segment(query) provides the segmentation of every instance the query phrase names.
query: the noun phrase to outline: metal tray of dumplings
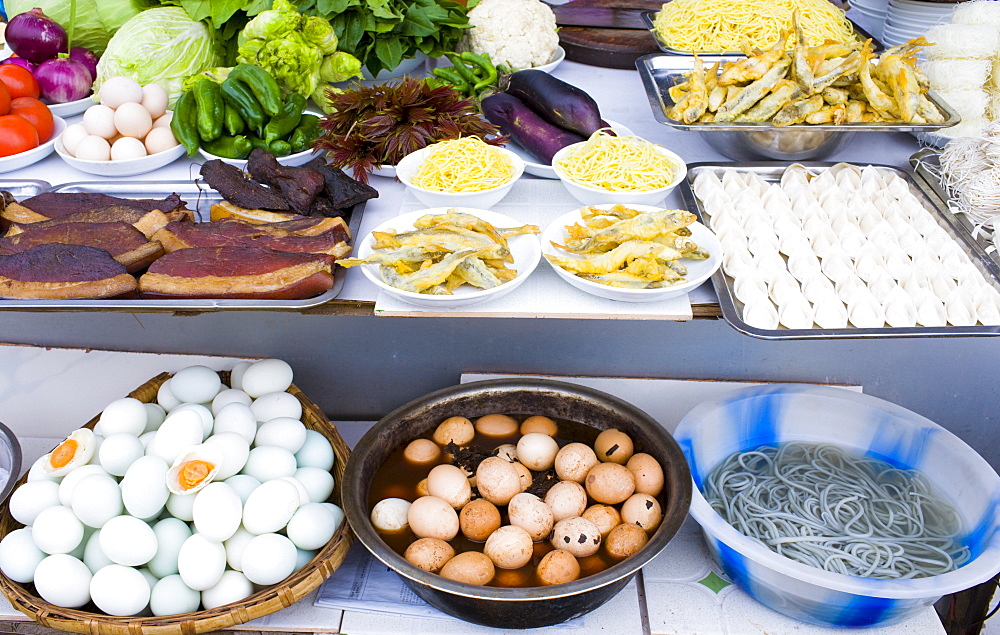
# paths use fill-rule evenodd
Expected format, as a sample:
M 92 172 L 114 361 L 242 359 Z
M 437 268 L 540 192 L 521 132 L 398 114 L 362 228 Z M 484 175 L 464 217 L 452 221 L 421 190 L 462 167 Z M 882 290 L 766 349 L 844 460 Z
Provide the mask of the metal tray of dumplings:
M 190 312 L 228 310 L 296 310 L 320 305 L 336 298 L 343 286 L 347 269 L 335 265 L 333 288 L 312 298 L 297 300 L 230 299 L 85 299 L 81 300 L 63 299 L 0 299 L 0 309 L 33 310 L 74 310 L 89 309 L 143 311 L 186 311 Z M 44 191 L 71 193 L 101 193 L 122 198 L 143 199 L 162 199 L 176 192 L 195 214 L 197 222 L 209 222 L 211 205 L 223 201 L 221 195 L 213 189 L 194 180 L 151 181 L 78 181 L 55 186 L 39 181 L 34 182 L 45 189 L 32 189 L 22 185 L 21 191 L 5 187 L 15 181 L 0 181 L 0 190 L 8 189 L 19 201 Z M 353 207 L 348 226 L 353 241 L 357 236 L 365 206 L 363 202 Z
M 736 330 L 753 337 L 772 340 L 795 339 L 817 339 L 990 336 L 1000 335 L 1000 324 L 964 326 L 908 327 L 857 328 L 849 323 L 847 328 L 823 329 L 814 324 L 814 329 L 790 329 L 781 325 L 776 329 L 763 329 L 752 326 L 743 320 L 743 305 L 736 296 L 733 287 L 734 279 L 720 267 L 711 279 L 718 298 L 723 318 Z M 908 171 L 886 165 L 870 164 L 877 168 L 894 173 L 904 179 L 923 206 L 966 254 L 988 283 L 1000 292 L 1000 265 L 986 251 L 985 247 L 974 239 L 954 218 L 941 197 L 927 191 L 927 186 Z M 736 162 L 728 163 L 706 162 L 688 164 L 687 176 L 678 189 L 687 208 L 697 214 L 701 222 L 711 228 L 711 218 L 694 192 L 693 183 L 700 173 L 707 170 L 721 174 L 727 169 L 754 173 L 769 183 L 777 183 L 789 162 Z M 798 163 L 815 175 L 838 164 L 830 162 L 803 162 Z

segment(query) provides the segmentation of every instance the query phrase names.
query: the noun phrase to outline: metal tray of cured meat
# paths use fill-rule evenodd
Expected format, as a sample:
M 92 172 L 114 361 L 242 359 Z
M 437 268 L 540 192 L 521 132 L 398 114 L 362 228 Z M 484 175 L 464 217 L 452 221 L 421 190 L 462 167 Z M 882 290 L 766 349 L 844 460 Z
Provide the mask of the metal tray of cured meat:
M 848 324 L 848 328 L 826 329 L 817 327 L 806 329 L 790 329 L 780 325 L 777 329 L 762 329 L 747 324 L 742 317 L 743 304 L 737 299 L 733 286 L 734 279 L 721 268 L 711 278 L 724 319 L 736 330 L 750 336 L 768 340 L 801 339 L 892 338 L 905 337 L 956 337 L 1000 335 L 1000 325 L 990 325 L 925 327 L 921 326 L 907 327 L 858 328 Z M 894 173 L 904 179 L 923 206 L 965 253 L 983 276 L 987 283 L 1000 291 L 1000 266 L 972 236 L 956 223 L 943 200 L 932 192 L 909 172 L 892 166 L 872 164 L 876 168 Z M 753 172 L 769 183 L 778 182 L 783 171 L 790 165 L 786 162 L 761 162 L 724 163 L 708 162 L 688 164 L 687 176 L 678 189 L 687 208 L 697 214 L 700 221 L 711 229 L 711 218 L 694 192 L 693 184 L 698 175 L 706 170 L 721 174 L 727 169 L 735 169 L 744 172 Z M 799 162 L 814 175 L 837 164 L 831 162 Z
M 336 298 L 343 286 L 346 269 L 335 265 L 333 288 L 319 295 L 301 300 L 228 299 L 75 299 L 12 299 L 0 300 L 0 309 L 41 310 L 65 310 L 98 309 L 102 310 L 161 311 L 276 310 L 296 310 L 320 305 Z M 223 201 L 222 196 L 212 188 L 197 181 L 81 181 L 52 186 L 37 191 L 25 190 L 23 194 L 12 191 L 18 201 L 43 191 L 70 193 L 100 193 L 122 198 L 141 199 L 162 199 L 176 192 L 195 214 L 196 222 L 209 222 L 211 205 Z M 365 206 L 365 201 L 353 206 L 348 225 L 352 244 L 356 239 Z M 13 181 L 0 181 L 0 189 L 8 189 L 3 186 Z
M 686 56 L 690 57 L 697 53 L 699 56 L 710 55 L 742 55 L 742 52 L 738 51 L 726 53 L 724 52 L 693 52 L 680 50 L 672 47 L 663 41 L 654 27 L 656 18 L 659 12 L 654 10 L 641 12 L 641 17 L 660 50 L 667 54 L 681 56 Z M 871 40 L 874 52 L 881 52 L 884 48 L 881 42 L 855 22 L 848 17 L 848 21 L 851 23 L 855 36 L 858 41 L 862 42 L 866 40 Z
M 9 192 L 17 201 L 49 191 L 52 187 L 49 183 L 41 180 L 25 179 L 0 179 L 0 191 Z

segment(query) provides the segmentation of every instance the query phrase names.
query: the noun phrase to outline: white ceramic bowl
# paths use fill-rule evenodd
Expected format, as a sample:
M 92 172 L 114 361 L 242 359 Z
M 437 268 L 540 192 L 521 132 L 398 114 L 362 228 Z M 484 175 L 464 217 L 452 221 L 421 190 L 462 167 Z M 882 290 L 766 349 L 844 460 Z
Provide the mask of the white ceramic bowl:
M 89 107 L 98 103 L 92 99 L 92 95 L 74 101 L 55 104 L 48 104 L 50 110 L 54 116 L 65 117 L 69 117 L 83 112 Z
M 785 615 L 824 626 L 853 627 L 885 626 L 899 622 L 927 608 L 943 595 L 970 588 L 993 577 L 1000 568 L 1000 479 L 993 467 L 955 435 L 926 418 L 893 403 L 840 388 L 794 384 L 772 384 L 739 389 L 698 405 L 684 416 L 674 433 L 690 466 L 694 485 L 690 514 L 703 528 L 709 550 L 732 580 L 760 602 Z M 961 514 L 965 525 L 960 541 L 971 549 L 972 559 L 961 567 L 940 575 L 910 579 L 879 579 L 833 573 L 786 558 L 731 526 L 710 506 L 701 491 L 710 472 L 732 454 L 764 445 L 791 441 L 835 444 L 850 452 L 863 453 L 923 472 L 934 488 Z
M 505 147 L 521 157 L 525 162 L 525 173 L 543 178 L 554 179 L 559 178 L 550 163 L 541 163 L 534 155 L 530 153 L 514 140 L 512 138 Z M 617 134 L 624 136 L 634 134 L 632 130 L 617 121 L 605 120 Z
M 58 138 L 67 126 L 65 120 L 57 116 L 53 117 L 54 122 L 53 133 L 48 141 L 32 149 L 13 155 L 5 157 L 0 157 L 0 173 L 11 172 L 33 164 L 43 159 L 52 153 Z
M 636 191 L 614 191 L 581 184 L 570 179 L 558 165 L 559 161 L 566 157 L 570 153 L 575 151 L 586 142 L 580 142 L 561 149 L 553 156 L 552 167 L 558 177 L 568 192 L 581 203 L 585 205 L 598 205 L 608 203 L 619 203 L 631 205 L 657 205 L 663 202 L 667 195 L 686 177 L 686 164 L 680 156 L 670 150 L 657 146 L 657 151 L 667 157 L 674 165 L 674 171 L 673 178 L 669 185 L 652 190 Z
M 566 53 L 562 46 L 557 46 L 549 61 L 542 65 L 534 67 L 534 69 L 543 71 L 547 73 L 551 73 L 557 67 L 565 60 Z
M 478 289 L 465 284 L 455 290 L 453 295 L 432 295 L 406 291 L 393 287 L 382 280 L 377 265 L 361 265 L 363 274 L 381 290 L 395 297 L 415 305 L 432 308 L 449 308 L 466 306 L 502 297 L 517 288 L 537 266 L 541 256 L 541 251 L 537 235 L 528 234 L 510 237 L 508 243 L 514 262 L 508 266 L 517 270 L 517 277 L 491 289 Z M 398 216 L 374 228 L 372 232 L 389 230 L 406 231 L 414 229 L 413 224 L 420 217 L 429 214 L 441 214 L 450 210 L 450 206 L 419 210 Z M 516 227 L 525 224 L 508 216 L 486 210 L 460 207 L 457 211 L 472 214 L 498 227 Z M 374 240 L 371 232 L 358 245 L 357 257 L 362 258 L 372 255 Z
M 312 148 L 298 153 L 295 153 L 281 157 L 276 157 L 279 164 L 287 166 L 301 166 L 321 154 L 315 153 Z M 242 169 L 246 167 L 247 163 L 247 159 L 236 159 L 223 157 L 211 154 L 202 148 L 199 148 L 199 152 L 207 160 L 214 160 L 216 159 L 228 164 L 239 167 Z
M 651 289 L 633 289 L 614 287 L 584 279 L 554 264 L 549 263 L 559 276 L 571 285 L 589 294 L 608 299 L 629 302 L 651 302 L 670 298 L 687 293 L 704 282 L 718 269 L 722 262 L 722 246 L 713 232 L 700 223 L 696 222 L 689 226 L 692 232 L 691 239 L 711 255 L 707 260 L 682 259 L 681 263 L 689 270 L 685 282 L 674 286 Z M 568 252 L 553 245 L 553 242 L 563 244 L 566 238 L 565 227 L 578 223 L 583 224 L 580 208 L 557 218 L 544 229 L 541 237 L 542 253 L 550 255 L 582 260 L 582 256 Z M 646 212 L 656 211 L 661 207 L 625 203 L 631 208 Z M 609 209 L 613 204 L 596 205 L 603 209 Z
M 509 192 L 515 183 L 523 174 L 525 166 L 523 159 L 506 148 L 496 147 L 492 148 L 511 159 L 513 167 L 511 179 L 502 185 L 487 189 L 471 192 L 439 192 L 416 186 L 411 182 L 418 170 L 436 144 L 431 144 L 402 158 L 396 166 L 396 177 L 415 195 L 418 200 L 429 207 L 459 206 L 482 209 L 487 209 L 499 203 Z
M 150 155 L 133 159 L 100 161 L 78 159 L 67 152 L 60 136 L 55 142 L 55 151 L 67 164 L 81 171 L 100 176 L 115 177 L 129 176 L 147 173 L 163 167 L 178 159 L 185 154 L 185 147 L 179 144 L 169 149 Z

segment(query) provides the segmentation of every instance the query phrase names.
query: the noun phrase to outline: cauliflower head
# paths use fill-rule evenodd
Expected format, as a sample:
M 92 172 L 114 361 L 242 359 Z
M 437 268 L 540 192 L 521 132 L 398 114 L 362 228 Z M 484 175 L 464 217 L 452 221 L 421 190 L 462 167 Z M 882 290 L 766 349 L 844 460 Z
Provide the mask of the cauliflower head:
M 515 70 L 543 65 L 551 59 L 559 41 L 554 13 L 548 6 L 538 0 L 481 0 L 468 14 L 470 27 L 463 35 L 457 47 L 459 51 L 471 51 L 477 53 L 487 53 L 496 65 L 504 64 Z

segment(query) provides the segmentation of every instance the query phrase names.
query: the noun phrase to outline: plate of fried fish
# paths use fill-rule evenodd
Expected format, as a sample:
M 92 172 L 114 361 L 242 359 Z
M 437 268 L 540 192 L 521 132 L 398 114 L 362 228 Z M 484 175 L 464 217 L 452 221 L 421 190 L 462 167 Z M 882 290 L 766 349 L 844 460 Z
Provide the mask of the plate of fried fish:
M 628 302 L 648 302 L 666 299 L 687 293 L 707 280 L 722 264 L 722 247 L 714 233 L 696 220 L 696 216 L 689 211 L 644 205 L 607 204 L 580 208 L 555 219 L 542 233 L 542 254 L 560 277 L 576 288 L 599 297 Z
M 517 288 L 536 267 L 541 257 L 538 226 L 520 222 L 508 216 L 487 210 L 459 207 L 441 207 L 420 210 L 400 215 L 378 226 L 358 244 L 357 257 L 337 261 L 339 265 L 347 267 L 360 265 L 365 276 L 384 292 L 415 305 L 434 308 L 450 308 L 470 305 L 501 297 Z

